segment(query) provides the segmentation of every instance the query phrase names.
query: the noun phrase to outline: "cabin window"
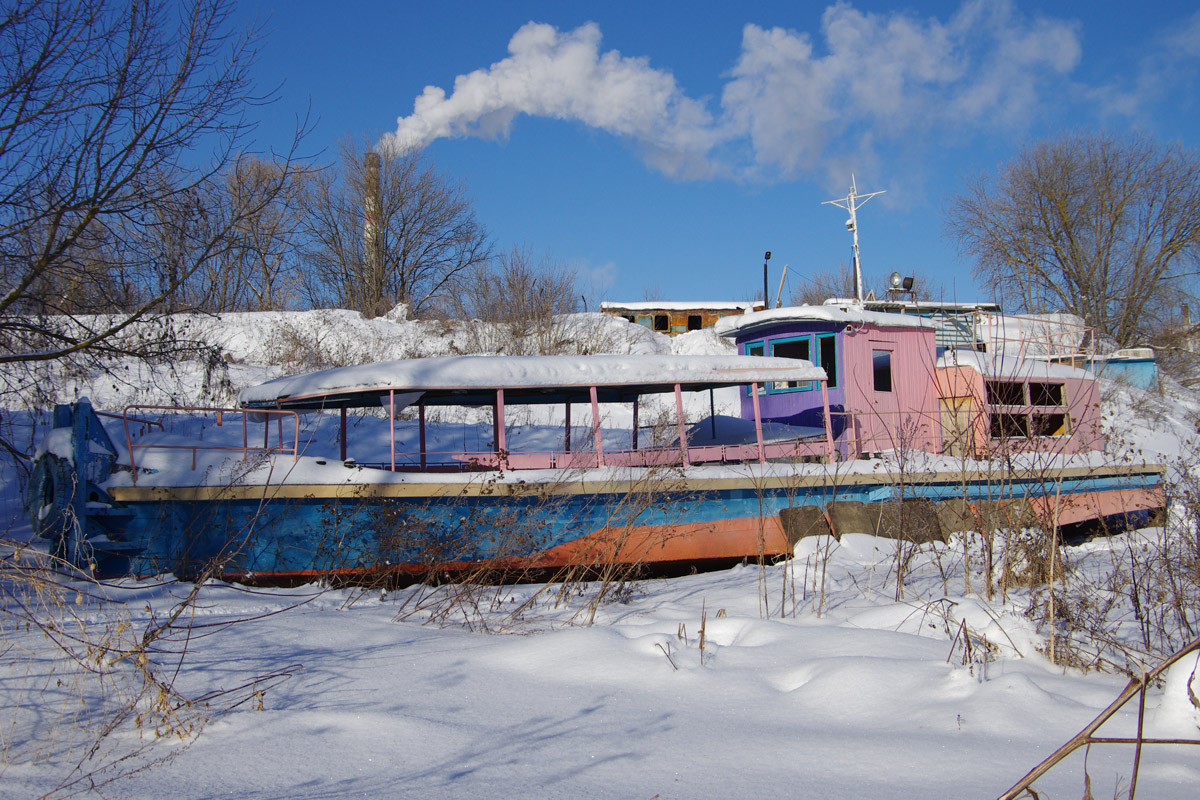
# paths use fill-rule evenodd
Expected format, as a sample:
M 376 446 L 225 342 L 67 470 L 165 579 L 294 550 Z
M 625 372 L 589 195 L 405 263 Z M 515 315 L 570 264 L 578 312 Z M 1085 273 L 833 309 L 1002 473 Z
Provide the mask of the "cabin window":
M 636 319 L 636 323 L 643 326 L 648 328 L 652 326 L 652 319 L 650 315 L 646 314 L 639 314 Z
M 808 336 L 799 338 L 776 340 L 771 343 L 771 355 L 776 357 L 797 359 L 811 361 L 811 340 Z M 798 381 L 776 382 L 773 387 L 773 391 L 800 390 L 808 390 L 812 388 L 812 381 Z
M 1030 418 L 1022 414 L 992 413 L 991 418 L 991 436 L 995 439 L 1027 438 L 1029 434 L 1028 424 Z
M 694 331 L 702 329 L 702 319 L 701 315 L 688 315 L 687 320 L 687 331 Z
M 762 340 L 748 343 L 744 347 L 744 354 L 748 356 L 765 356 L 765 344 Z M 765 394 L 765 384 L 758 384 L 758 394 Z M 747 386 L 745 390 L 748 396 L 750 393 L 750 386 Z
M 669 327 L 669 318 L 667 314 L 656 314 L 654 317 L 654 331 L 668 331 Z
M 623 315 L 624 319 L 631 323 L 636 323 L 636 319 L 634 315 Z
M 1032 436 L 1049 437 L 1064 436 L 1070 434 L 1067 414 L 1032 414 L 1030 423 Z
M 892 352 L 885 350 L 872 350 L 874 392 L 892 392 Z
M 1019 382 L 1001 381 L 987 381 L 985 387 L 987 404 L 994 406 L 1025 406 L 1024 384 Z
M 819 365 L 827 373 L 827 387 L 832 388 L 837 387 L 836 342 L 836 334 L 825 334 L 817 336 Z
M 1064 406 L 1063 384 L 1051 383 L 1029 383 L 1030 405 L 1035 406 Z

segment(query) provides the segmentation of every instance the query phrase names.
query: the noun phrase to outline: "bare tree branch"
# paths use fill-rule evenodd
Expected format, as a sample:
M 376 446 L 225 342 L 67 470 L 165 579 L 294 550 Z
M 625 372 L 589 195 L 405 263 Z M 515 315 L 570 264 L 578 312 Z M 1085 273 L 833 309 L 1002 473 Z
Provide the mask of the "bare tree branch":
M 980 177 L 951 202 L 946 224 L 964 252 L 976 258 L 975 274 L 994 289 L 996 299 L 1013 309 L 1032 312 L 1067 311 L 1080 315 L 1102 335 L 1125 347 L 1142 342 L 1175 323 L 1182 303 L 1196 299 L 1196 270 L 1200 260 L 1200 153 L 1175 145 L 1160 145 L 1145 137 L 1084 133 L 1040 143 L 1018 154 L 994 177 Z
M 222 192 L 222 173 L 236 173 L 248 160 L 239 153 L 252 129 L 245 108 L 264 102 L 249 79 L 257 42 L 255 32 L 233 32 L 228 0 L 191 0 L 181 4 L 104 0 L 16 0 L 0 15 L 0 344 L 0 363 L 56 360 L 112 344 L 132 327 L 159 312 L 187 308 L 189 278 L 229 256 L 240 231 L 274 205 L 296 169 L 290 152 L 277 162 L 270 178 L 253 182 L 248 191 Z M 123 337 L 125 347 L 139 337 Z

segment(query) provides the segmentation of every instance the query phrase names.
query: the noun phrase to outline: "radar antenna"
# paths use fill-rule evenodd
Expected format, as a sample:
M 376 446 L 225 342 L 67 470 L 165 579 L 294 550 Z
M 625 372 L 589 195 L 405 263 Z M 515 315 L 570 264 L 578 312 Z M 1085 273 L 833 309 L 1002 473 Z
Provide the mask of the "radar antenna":
M 854 176 L 852 173 L 852 183 L 847 196 L 844 198 L 822 202 L 822 204 L 832 204 L 848 211 L 850 216 L 846 223 L 847 230 L 851 232 L 853 237 L 853 257 L 856 295 L 855 300 L 860 306 L 863 301 L 863 293 L 862 276 L 859 253 L 857 222 L 856 210 L 873 197 L 885 193 L 885 191 L 878 191 L 863 195 L 858 195 Z

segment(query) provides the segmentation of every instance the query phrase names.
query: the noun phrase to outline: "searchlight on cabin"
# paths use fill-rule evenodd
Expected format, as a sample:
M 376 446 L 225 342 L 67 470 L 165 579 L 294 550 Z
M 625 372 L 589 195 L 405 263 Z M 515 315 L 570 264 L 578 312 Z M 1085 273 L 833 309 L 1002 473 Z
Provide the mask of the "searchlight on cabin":
M 915 280 L 913 276 L 903 276 L 900 272 L 896 271 L 891 274 L 889 278 L 889 287 L 887 291 L 889 295 L 906 294 L 912 295 Z

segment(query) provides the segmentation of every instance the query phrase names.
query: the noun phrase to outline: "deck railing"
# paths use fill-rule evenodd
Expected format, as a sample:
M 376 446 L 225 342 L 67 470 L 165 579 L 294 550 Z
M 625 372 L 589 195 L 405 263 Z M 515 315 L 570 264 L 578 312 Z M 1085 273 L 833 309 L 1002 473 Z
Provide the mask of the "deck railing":
M 604 450 L 598 455 L 595 450 L 514 452 L 474 451 L 428 451 L 424 453 L 397 451 L 394 470 L 400 472 L 464 472 L 484 470 L 583 469 L 602 467 L 636 467 L 641 468 L 683 466 L 683 450 L 676 446 L 635 449 Z M 703 445 L 687 447 L 687 464 L 741 464 L 760 460 L 757 443 L 734 445 Z M 822 439 L 764 443 L 762 456 L 765 460 L 808 459 L 826 459 L 830 456 L 827 443 Z M 359 466 L 392 469 L 391 462 L 356 462 Z
M 294 411 L 263 409 L 238 409 L 203 407 L 183 407 L 148 405 L 131 405 L 126 407 L 121 415 L 110 415 L 122 419 L 127 450 L 134 484 L 137 484 L 138 468 L 135 452 L 140 449 L 145 450 L 191 451 L 191 469 L 196 469 L 197 453 L 201 451 L 240 451 L 244 460 L 250 452 L 268 452 L 291 453 L 293 460 L 298 459 L 300 426 L 298 413 Z M 202 442 L 188 444 L 157 442 L 146 443 L 134 440 L 131 425 L 157 425 L 160 430 L 164 429 L 162 423 L 130 415 L 135 410 L 141 412 L 153 411 L 216 414 L 216 426 L 223 426 L 225 415 L 237 415 L 240 419 L 242 430 L 242 441 L 241 446 Z M 249 425 L 251 415 L 263 417 L 263 445 L 250 444 Z M 292 419 L 293 438 L 290 446 L 284 444 L 284 417 Z M 270 444 L 270 422 L 273 417 L 277 420 L 277 445 Z
M 833 412 L 831 416 L 842 419 L 842 432 L 835 442 L 840 459 L 855 459 L 871 453 L 921 451 L 938 454 L 984 457 L 990 454 L 1031 452 L 1066 453 L 1090 449 L 1095 443 L 1085 438 L 1081 420 L 1072 418 L 1068 406 L 1011 406 L 986 405 L 976 407 L 956 418 L 942 409 L 932 411 L 862 412 Z M 1039 413 L 1062 418 L 1062 425 L 1052 433 L 1039 433 L 1031 426 L 1023 433 L 1007 430 L 996 431 L 992 424 L 993 416 L 1025 414 L 1032 421 Z
M 1095 352 L 1095 339 L 1093 328 L 1085 324 L 1071 322 L 1048 315 L 1021 315 L 975 312 L 975 323 L 978 339 L 991 351 L 1000 351 L 1010 356 L 1063 363 L 1084 367 L 1093 359 Z
M 452 473 L 494 470 L 583 469 L 602 467 L 643 468 L 752 463 L 762 461 L 813 460 L 853 460 L 876 452 L 920 452 L 976 455 L 996 451 L 1017 452 L 1038 450 L 1070 452 L 1079 448 L 1074 425 L 1058 436 L 994 436 L 989 429 L 987 412 L 1007 409 L 986 407 L 988 411 L 973 410 L 962 431 L 948 431 L 941 411 L 863 412 L 831 412 L 840 433 L 830 444 L 824 437 L 762 443 L 761 452 L 756 442 L 732 445 L 694 445 L 683 449 L 677 443 L 633 449 L 585 449 L 570 451 L 396 451 L 393 462 L 349 462 L 360 466 L 402 472 Z M 137 452 L 141 450 L 189 451 L 193 471 L 200 452 L 239 452 L 244 460 L 252 452 L 291 454 L 294 461 L 299 456 L 300 424 L 298 412 L 286 410 L 130 405 L 120 414 L 106 415 L 122 420 L 134 484 L 139 472 Z M 241 444 L 196 441 L 187 443 L 137 440 L 133 431 L 135 427 L 165 429 L 160 421 L 132 414 L 136 412 L 183 412 L 215 414 L 218 427 L 226 424 L 227 415 L 236 414 L 241 425 Z M 263 424 L 263 442 L 251 442 L 250 424 Z M 271 427 L 275 427 L 275 442 L 271 441 Z M 963 452 L 949 453 L 951 445 Z

